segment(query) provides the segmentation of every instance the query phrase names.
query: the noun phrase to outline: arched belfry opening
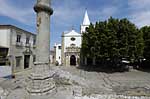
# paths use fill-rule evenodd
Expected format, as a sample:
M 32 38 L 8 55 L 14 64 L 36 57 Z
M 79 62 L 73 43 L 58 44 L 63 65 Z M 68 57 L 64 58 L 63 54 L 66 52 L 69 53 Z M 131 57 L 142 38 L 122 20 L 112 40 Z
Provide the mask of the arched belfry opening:
M 71 55 L 70 60 L 70 65 L 72 66 L 76 66 L 76 59 L 75 55 Z

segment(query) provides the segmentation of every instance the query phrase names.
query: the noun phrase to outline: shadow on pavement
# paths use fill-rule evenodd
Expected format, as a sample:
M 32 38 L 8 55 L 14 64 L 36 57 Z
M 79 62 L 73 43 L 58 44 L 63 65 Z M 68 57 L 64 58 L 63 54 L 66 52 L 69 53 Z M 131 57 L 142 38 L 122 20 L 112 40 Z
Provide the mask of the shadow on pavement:
M 110 73 L 123 72 L 127 72 L 123 70 L 109 68 L 105 66 L 95 66 L 89 65 L 91 66 L 78 66 L 77 69 L 79 69 L 89 72 L 99 72 Z

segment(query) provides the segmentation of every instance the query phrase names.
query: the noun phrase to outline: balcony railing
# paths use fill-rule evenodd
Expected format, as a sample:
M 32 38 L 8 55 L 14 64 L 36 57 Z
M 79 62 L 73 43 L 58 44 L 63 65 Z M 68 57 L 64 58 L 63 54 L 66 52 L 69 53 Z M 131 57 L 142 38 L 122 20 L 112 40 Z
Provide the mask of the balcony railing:
M 23 46 L 23 43 L 21 42 L 16 42 L 16 46 L 19 47 Z

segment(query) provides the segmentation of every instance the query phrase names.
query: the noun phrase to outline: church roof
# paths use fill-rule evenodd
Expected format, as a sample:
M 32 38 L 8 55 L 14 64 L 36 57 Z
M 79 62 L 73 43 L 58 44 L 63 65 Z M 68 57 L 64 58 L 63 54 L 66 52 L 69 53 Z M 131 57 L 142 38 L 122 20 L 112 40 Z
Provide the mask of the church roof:
M 81 34 L 77 33 L 75 30 L 71 30 L 71 31 L 64 34 L 64 36 L 81 36 Z
M 82 26 L 83 25 L 90 25 L 90 22 L 87 11 L 86 10 L 83 22 Z

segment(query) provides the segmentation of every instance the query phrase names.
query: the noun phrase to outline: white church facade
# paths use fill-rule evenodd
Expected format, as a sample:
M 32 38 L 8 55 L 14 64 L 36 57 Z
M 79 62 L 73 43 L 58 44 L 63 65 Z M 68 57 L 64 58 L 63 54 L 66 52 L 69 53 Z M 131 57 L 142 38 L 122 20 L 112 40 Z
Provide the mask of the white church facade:
M 56 61 L 65 66 L 76 66 L 80 65 L 80 60 L 81 62 L 80 55 L 80 51 L 82 43 L 82 33 L 84 33 L 85 32 L 87 27 L 89 27 L 90 23 L 90 22 L 87 11 L 86 10 L 83 22 L 80 27 L 80 33 L 76 32 L 73 28 L 71 31 L 65 32 L 62 33 L 62 38 L 61 47 L 60 51 L 61 49 L 61 55 L 60 57 L 60 53 L 59 51 L 59 56 L 57 56 L 58 51 L 54 52 L 57 54 L 55 54 L 56 56 L 54 57 L 59 57 L 59 59 L 56 59 Z M 59 61 L 61 60 L 61 62 Z M 60 44 L 59 45 L 60 47 Z M 60 58 L 61 56 L 61 59 Z
M 69 65 L 79 65 L 80 59 L 80 52 L 81 44 L 82 40 L 81 42 L 82 37 L 80 33 L 78 33 L 74 30 L 72 30 L 66 33 L 63 33 L 62 36 L 62 47 L 61 54 L 62 58 L 61 59 L 63 64 L 68 66 Z

